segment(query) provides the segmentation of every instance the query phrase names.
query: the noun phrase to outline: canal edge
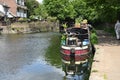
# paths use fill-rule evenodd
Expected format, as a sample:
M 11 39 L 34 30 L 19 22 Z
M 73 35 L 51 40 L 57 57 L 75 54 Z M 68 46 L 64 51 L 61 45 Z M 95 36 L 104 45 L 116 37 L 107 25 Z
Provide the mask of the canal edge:
M 105 55 L 102 54 L 104 50 L 99 48 L 103 46 L 95 45 L 96 49 L 96 51 L 95 55 L 93 59 L 92 68 L 91 66 L 91 71 L 90 75 L 89 80 L 107 80 L 106 77 L 106 75 L 101 73 L 101 72 L 98 71 L 102 71 L 97 67 L 99 66 L 100 58 L 101 57 Z

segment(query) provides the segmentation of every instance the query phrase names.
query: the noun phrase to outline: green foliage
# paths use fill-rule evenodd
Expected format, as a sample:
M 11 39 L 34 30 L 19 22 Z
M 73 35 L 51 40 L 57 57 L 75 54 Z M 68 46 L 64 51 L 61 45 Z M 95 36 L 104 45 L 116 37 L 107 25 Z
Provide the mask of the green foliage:
M 43 3 L 44 4 L 47 11 L 50 16 L 56 17 L 61 20 L 64 20 L 66 18 L 70 18 L 74 19 L 76 13 L 73 6 L 70 1 L 71 0 L 44 0 Z
M 118 19 L 120 19 L 120 15 L 119 17 L 120 12 L 120 8 L 119 3 L 120 5 L 120 0 L 85 0 L 88 6 L 96 10 L 98 15 L 98 16 L 97 20 L 98 18 L 105 22 L 113 22 L 117 20 Z
M 92 28 L 90 37 L 91 41 L 93 44 L 97 44 L 98 42 L 97 32 L 96 32 L 95 28 Z
M 86 9 L 85 10 L 86 6 L 86 3 L 82 0 L 73 0 L 72 3 L 77 14 L 76 13 L 76 17 L 82 16 L 83 18 L 84 16 L 84 14 L 82 13 L 84 13 Z
M 81 17 L 79 17 L 75 19 L 75 23 L 79 23 L 82 22 L 83 18 Z
M 39 19 L 44 19 L 48 17 L 48 15 L 44 5 L 42 4 L 38 4 L 40 5 L 36 8 L 35 9 L 34 11 L 36 16 L 38 16 Z
M 25 18 L 19 18 L 18 21 L 27 21 L 29 19 Z
M 92 72 L 98 72 L 98 70 L 92 70 Z
M 53 66 L 60 67 L 61 66 L 61 62 L 60 49 L 60 35 L 56 35 L 52 36 L 52 37 L 50 41 L 50 43 L 51 43 L 46 52 L 46 55 L 45 56 L 47 61 L 51 63 Z
M 81 19 L 86 18 L 89 20 L 94 20 L 98 18 L 97 12 L 96 12 L 94 8 L 88 7 L 85 1 L 83 0 L 61 0 L 63 1 L 59 0 L 44 0 L 43 3 L 47 11 L 50 16 L 54 16 L 58 18 L 57 19 L 61 20 L 65 20 L 67 18 L 72 19 L 76 19 L 76 21 L 77 23 L 81 21 Z
M 32 15 L 29 17 L 31 20 L 35 18 L 35 17 L 36 16 Z
M 51 16 L 47 17 L 47 21 L 53 22 L 57 21 L 57 18 L 55 17 L 49 17 Z
M 27 12 L 28 16 L 27 14 L 28 18 L 32 15 L 35 15 L 35 11 L 34 10 L 39 7 L 39 3 L 35 0 L 26 0 L 26 5 L 28 9 L 28 14 Z
M 114 27 L 108 27 L 110 28 L 105 27 L 104 30 L 105 31 L 113 35 L 113 36 L 117 35 L 115 33 Z
M 96 29 L 94 28 L 92 28 L 91 32 L 97 34 Z
M 91 33 L 90 40 L 91 38 L 91 42 L 94 44 L 97 44 L 98 43 L 98 39 L 96 33 Z
M 108 80 L 107 75 L 105 74 L 103 75 L 104 79 L 104 80 Z
M 62 25 L 65 29 L 66 28 L 68 27 L 66 23 Z
M 35 0 L 26 0 L 26 5 L 28 9 L 28 18 L 33 19 L 43 19 L 47 18 L 48 15 L 44 5 L 39 3 Z
M 78 21 L 80 20 L 75 18 L 81 17 L 90 20 L 88 21 L 97 22 L 95 21 L 110 22 L 108 23 L 114 22 L 118 19 L 120 19 L 120 8 L 119 3 L 120 5 L 120 0 L 44 0 L 43 3 L 44 4 L 40 4 L 35 0 L 26 0 L 26 5 L 28 8 L 28 17 L 33 16 L 33 15 L 36 16 L 41 19 L 47 18 L 48 16 L 57 17 L 57 19 L 61 20 L 70 19 L 76 19 L 76 22 L 80 22 Z
M 63 34 L 61 38 L 61 40 L 65 40 L 66 38 L 67 37 Z
M 75 10 L 77 14 L 76 13 L 76 17 L 88 18 L 86 19 L 90 20 L 94 20 L 98 18 L 98 17 L 97 13 L 94 8 L 89 7 L 87 4 L 88 3 L 83 0 L 73 0 L 73 2 L 72 2 Z

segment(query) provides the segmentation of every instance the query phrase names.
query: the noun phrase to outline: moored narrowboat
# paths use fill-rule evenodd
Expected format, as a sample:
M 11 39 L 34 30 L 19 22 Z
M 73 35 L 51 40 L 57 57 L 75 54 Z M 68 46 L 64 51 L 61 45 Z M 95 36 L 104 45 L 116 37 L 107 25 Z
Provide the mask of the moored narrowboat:
M 65 67 L 64 70 L 67 75 L 69 71 L 73 71 L 74 74 L 79 71 L 76 70 L 78 70 L 78 66 L 82 63 L 84 63 L 88 62 L 88 61 L 90 58 L 92 54 L 92 47 L 90 39 L 90 33 L 89 29 L 76 28 L 74 27 L 72 28 L 68 28 L 66 32 L 66 34 L 65 32 L 62 36 L 61 43 L 61 53 L 62 61 Z M 72 66 L 72 70 L 71 68 Z

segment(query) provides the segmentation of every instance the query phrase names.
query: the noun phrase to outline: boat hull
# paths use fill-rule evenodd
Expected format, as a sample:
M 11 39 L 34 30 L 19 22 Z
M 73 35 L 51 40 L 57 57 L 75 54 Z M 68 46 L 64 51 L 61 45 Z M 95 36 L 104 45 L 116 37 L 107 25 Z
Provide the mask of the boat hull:
M 83 62 L 86 62 L 89 57 L 90 51 L 89 47 L 88 46 L 80 47 L 74 47 L 62 46 L 61 48 L 61 52 L 62 62 L 68 64 L 79 64 Z

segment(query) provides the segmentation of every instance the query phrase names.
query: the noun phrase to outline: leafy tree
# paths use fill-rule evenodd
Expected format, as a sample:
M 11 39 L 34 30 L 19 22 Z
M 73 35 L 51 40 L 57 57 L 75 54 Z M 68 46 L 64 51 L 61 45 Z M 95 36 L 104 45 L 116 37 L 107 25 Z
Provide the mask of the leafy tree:
M 71 0 L 44 0 L 43 3 L 45 6 L 47 11 L 50 16 L 56 17 L 60 20 L 65 20 L 67 18 L 74 19 L 74 18 L 76 15 L 76 13 L 72 4 L 71 5 Z
M 80 17 L 81 18 L 82 16 L 83 20 L 85 18 L 92 21 L 98 18 L 97 11 L 96 13 L 95 9 L 88 6 L 85 0 L 73 0 L 73 2 L 72 2 L 75 10 L 77 14 L 76 17 L 76 18 Z
M 99 17 L 102 21 L 107 22 L 112 22 L 118 19 L 120 19 L 120 15 L 119 17 L 120 12 L 120 8 L 119 3 L 120 5 L 120 0 L 86 0 L 86 3 L 97 11 L 98 16 L 99 15 L 98 19 Z
M 61 0 L 63 1 L 59 0 L 44 0 L 43 4 L 45 5 L 47 11 L 50 16 L 54 16 L 58 18 L 60 20 L 71 19 L 75 19 L 81 17 L 84 19 L 85 18 L 93 22 L 94 21 L 110 22 L 113 22 L 117 20 L 118 19 L 120 19 L 120 8 L 119 3 L 120 5 L 120 0 Z
M 40 19 L 40 18 L 43 19 L 47 18 L 48 15 L 46 10 L 43 4 L 38 4 L 40 5 L 36 8 L 35 9 L 34 11 L 36 16 Z
M 29 17 L 35 15 L 35 11 L 34 10 L 39 7 L 39 3 L 35 0 L 26 0 L 26 5 L 28 9 L 28 18 L 31 18 Z

